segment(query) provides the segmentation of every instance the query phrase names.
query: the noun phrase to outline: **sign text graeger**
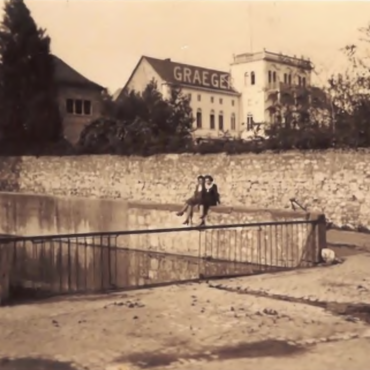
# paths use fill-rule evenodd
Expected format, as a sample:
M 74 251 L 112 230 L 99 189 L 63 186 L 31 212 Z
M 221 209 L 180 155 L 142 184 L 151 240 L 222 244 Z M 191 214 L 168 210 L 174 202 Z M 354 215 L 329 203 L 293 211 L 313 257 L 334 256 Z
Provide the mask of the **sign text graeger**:
M 215 72 L 211 72 L 206 70 L 200 70 L 196 68 L 185 67 L 181 66 L 175 66 L 173 71 L 175 80 L 179 82 L 206 87 L 214 88 L 219 89 L 230 90 L 230 78 L 229 74 Z

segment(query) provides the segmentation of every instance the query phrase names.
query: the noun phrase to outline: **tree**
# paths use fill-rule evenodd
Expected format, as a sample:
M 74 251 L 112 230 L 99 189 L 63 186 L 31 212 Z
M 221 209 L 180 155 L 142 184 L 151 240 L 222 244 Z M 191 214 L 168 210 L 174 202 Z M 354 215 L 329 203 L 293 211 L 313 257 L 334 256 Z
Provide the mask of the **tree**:
M 360 28 L 361 36 L 358 45 L 352 44 L 347 46 L 342 49 L 349 63 L 347 68 L 340 73 L 332 76 L 329 80 L 329 90 L 332 100 L 333 115 L 332 122 L 333 130 L 337 146 L 342 146 L 356 148 L 370 146 L 370 125 L 369 121 L 370 111 L 370 66 L 368 62 L 368 48 L 370 32 L 370 25 L 365 28 Z
M 289 86 L 282 89 L 279 93 L 274 91 L 268 95 L 268 100 L 270 103 L 269 110 L 270 114 L 274 119 L 274 123 L 268 124 L 265 131 L 268 137 L 268 147 L 275 149 L 289 150 L 290 149 L 321 149 L 331 147 L 330 123 L 328 120 L 328 110 L 330 107 L 326 94 L 322 89 L 312 86 Z
M 104 117 L 91 123 L 82 132 L 80 137 L 79 146 L 83 152 L 94 153 L 133 154 L 141 154 L 145 155 L 185 150 L 191 140 L 192 124 L 194 120 L 188 97 L 182 94 L 181 89 L 174 87 L 170 89 L 168 98 L 164 98 L 158 88 L 154 79 L 146 87 L 143 92 L 129 91 L 122 95 L 119 101 L 114 102 L 109 98 L 105 98 L 104 111 Z
M 50 39 L 46 34 L 45 30 L 38 28 L 23 0 L 7 0 L 4 9 L 4 16 L 0 30 L 0 128 L 2 137 L 26 146 L 60 140 L 62 128 L 57 101 L 57 91 L 54 78 L 54 59 L 50 52 Z

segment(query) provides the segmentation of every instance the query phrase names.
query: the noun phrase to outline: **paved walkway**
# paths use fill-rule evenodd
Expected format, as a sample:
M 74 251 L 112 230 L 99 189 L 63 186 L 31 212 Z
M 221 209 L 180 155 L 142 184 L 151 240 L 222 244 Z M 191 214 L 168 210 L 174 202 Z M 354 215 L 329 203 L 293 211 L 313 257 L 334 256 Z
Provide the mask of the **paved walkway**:
M 370 234 L 364 233 L 353 232 L 337 230 L 329 230 L 327 233 L 327 243 L 333 245 L 340 245 L 355 246 L 364 249 L 370 250 Z
M 186 370 L 219 370 L 227 368 L 238 370 L 254 370 L 256 366 L 273 370 L 284 369 L 325 370 L 329 368 L 359 370 L 367 370 L 370 347 L 370 333 L 368 324 L 347 315 L 341 316 L 309 304 L 288 302 L 271 298 L 239 293 L 248 290 L 315 300 L 330 300 L 338 302 L 370 302 L 370 253 L 349 257 L 344 264 L 332 267 L 203 283 L 144 290 L 98 297 L 85 297 L 12 307 L 0 308 L 0 366 L 1 370 L 37 370 L 44 368 L 63 370 L 80 369 L 91 370 L 118 369 L 118 364 L 127 365 L 129 369 L 148 368 Z M 230 290 L 220 290 L 220 284 Z
M 42 303 L 0 308 L 0 370 L 39 370 L 44 368 L 62 370 L 82 369 L 86 370 L 155 368 L 160 369 L 191 370 L 222 370 L 229 367 L 238 370 L 255 370 L 256 366 L 272 370 L 325 370 L 332 368 L 339 370 L 364 370 L 368 368 L 370 345 L 370 326 L 365 321 L 343 311 L 329 309 L 333 303 L 370 303 L 370 253 L 362 253 L 345 258 L 345 263 L 336 266 L 218 281 L 128 292 L 124 294 L 51 300 Z M 330 245 L 353 245 L 363 250 L 370 249 L 370 235 L 331 230 L 327 233 Z M 327 310 L 314 305 L 319 302 L 331 302 Z M 370 316 L 370 309 L 365 306 L 362 318 Z
M 221 284 L 223 288 L 228 288 L 232 290 L 266 293 L 272 295 L 278 295 L 311 301 L 335 302 L 348 303 L 365 303 L 370 304 L 370 253 L 364 253 L 349 257 L 345 263 L 328 267 L 323 267 L 273 274 L 265 274 L 229 280 L 222 280 L 218 282 L 211 282 L 215 286 Z

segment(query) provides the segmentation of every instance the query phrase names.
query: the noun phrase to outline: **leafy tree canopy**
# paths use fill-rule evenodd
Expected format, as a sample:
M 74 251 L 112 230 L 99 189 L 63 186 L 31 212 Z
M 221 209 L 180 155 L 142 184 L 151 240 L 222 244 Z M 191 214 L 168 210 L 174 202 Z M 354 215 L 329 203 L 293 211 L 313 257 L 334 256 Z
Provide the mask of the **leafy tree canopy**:
M 106 96 L 103 112 L 103 117 L 93 122 L 84 129 L 80 136 L 79 147 L 83 152 L 94 153 L 149 154 L 157 152 L 167 152 L 180 147 L 186 150 L 191 138 L 192 124 L 194 120 L 188 97 L 182 94 L 181 89 L 173 86 L 169 91 L 169 96 L 165 98 L 157 87 L 157 83 L 153 80 L 148 84 L 143 92 L 129 91 L 125 93 L 114 103 L 110 97 Z
M 45 30 L 38 28 L 23 0 L 6 0 L 4 10 L 4 17 L 0 29 L 0 130 L 2 138 L 16 142 L 23 145 L 30 145 L 38 143 L 45 143 L 58 140 L 61 135 L 62 129 L 57 100 L 54 78 L 54 59 L 50 52 L 50 39 L 46 34 Z

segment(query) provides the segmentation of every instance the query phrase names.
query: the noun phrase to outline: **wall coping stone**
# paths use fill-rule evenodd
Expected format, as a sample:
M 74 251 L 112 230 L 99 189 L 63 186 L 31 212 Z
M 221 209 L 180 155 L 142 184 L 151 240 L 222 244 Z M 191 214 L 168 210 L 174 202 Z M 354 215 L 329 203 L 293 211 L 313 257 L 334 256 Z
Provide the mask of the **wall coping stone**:
M 284 217 L 295 218 L 299 217 L 304 218 L 308 220 L 316 219 L 320 217 L 322 213 L 314 213 L 299 211 L 282 210 L 278 209 L 261 208 L 257 208 L 238 206 L 233 207 L 220 205 L 220 206 L 211 207 L 211 212 L 224 214 L 231 213 L 262 213 L 260 212 L 268 213 L 272 216 L 279 217 Z M 173 204 L 175 203 L 162 204 L 151 202 L 136 202 L 128 201 L 129 208 L 134 208 L 152 210 L 160 210 L 172 212 L 178 212 L 183 206 L 183 204 Z

